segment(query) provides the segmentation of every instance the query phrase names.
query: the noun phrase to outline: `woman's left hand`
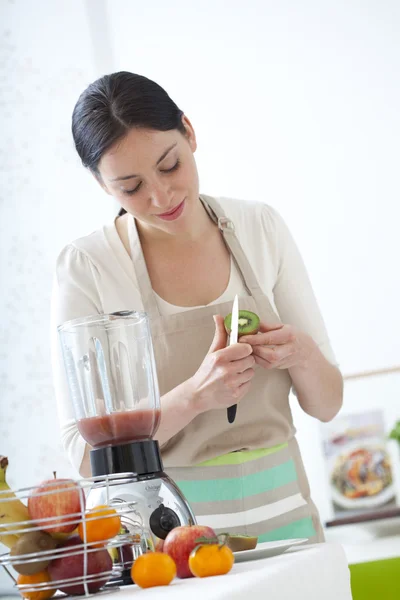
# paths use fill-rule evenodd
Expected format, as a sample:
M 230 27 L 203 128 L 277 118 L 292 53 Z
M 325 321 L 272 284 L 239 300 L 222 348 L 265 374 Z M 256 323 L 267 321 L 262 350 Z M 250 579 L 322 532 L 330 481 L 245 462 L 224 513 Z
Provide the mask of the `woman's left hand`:
M 240 338 L 240 342 L 250 344 L 253 348 L 253 354 L 256 363 L 265 369 L 286 369 L 297 366 L 302 367 L 306 366 L 310 357 L 317 347 L 312 338 L 303 332 L 299 331 L 296 327 L 286 324 L 271 324 L 261 323 L 259 333 L 252 335 L 247 335 Z

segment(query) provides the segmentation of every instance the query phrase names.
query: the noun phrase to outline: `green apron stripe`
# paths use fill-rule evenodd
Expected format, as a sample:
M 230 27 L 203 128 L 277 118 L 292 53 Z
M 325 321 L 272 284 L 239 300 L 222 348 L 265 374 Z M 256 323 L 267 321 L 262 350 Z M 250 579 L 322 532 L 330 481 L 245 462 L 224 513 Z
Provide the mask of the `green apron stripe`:
M 196 467 L 170 467 L 166 469 L 167 474 L 175 481 L 190 481 L 195 480 L 204 482 L 216 479 L 227 479 L 241 477 L 261 472 L 281 465 L 293 458 L 288 446 L 281 450 L 260 458 L 239 464 L 231 464 L 220 466 Z
M 294 510 L 267 520 L 256 523 L 248 523 L 246 526 L 246 533 L 249 535 L 254 535 L 258 536 L 264 534 L 277 530 L 289 524 L 304 520 L 310 517 L 310 506 L 306 504 Z M 291 538 L 293 537 L 288 529 L 288 531 L 279 531 L 277 536 L 285 535 L 285 539 Z M 236 533 L 241 533 L 238 530 Z
M 265 457 L 280 451 L 288 447 L 287 443 L 266 449 L 259 449 L 251 451 L 242 451 L 234 452 L 200 463 L 195 466 L 202 467 L 220 466 L 241 464 Z
M 259 543 L 263 542 L 276 541 L 287 539 L 304 538 L 308 539 L 316 535 L 316 532 L 314 527 L 312 518 L 309 517 L 304 518 L 273 530 L 266 533 L 262 533 L 258 537 L 258 541 Z
M 250 496 L 270 491 L 297 480 L 297 475 L 295 465 L 292 459 L 282 464 L 260 472 L 247 475 L 241 477 L 225 479 L 181 481 L 176 482 L 185 496 L 189 503 L 194 502 L 205 502 L 228 501 L 240 499 L 244 496 Z
M 281 539 L 303 538 L 316 539 L 316 533 L 314 529 L 312 517 L 310 517 L 310 507 L 306 504 L 296 509 L 266 520 L 262 520 L 252 523 L 245 523 L 240 525 L 222 526 L 214 526 L 215 533 L 222 533 L 228 531 L 233 534 L 246 534 L 252 536 L 258 536 L 260 541 L 275 541 Z M 206 524 L 207 516 L 199 517 L 200 524 Z
M 245 502 L 246 511 L 268 505 L 284 499 L 299 492 L 297 480 L 293 482 L 283 485 L 276 489 L 246 497 Z M 215 514 L 226 514 L 243 512 L 243 498 L 242 498 L 222 501 L 206 502 L 191 502 L 191 507 L 197 517 Z

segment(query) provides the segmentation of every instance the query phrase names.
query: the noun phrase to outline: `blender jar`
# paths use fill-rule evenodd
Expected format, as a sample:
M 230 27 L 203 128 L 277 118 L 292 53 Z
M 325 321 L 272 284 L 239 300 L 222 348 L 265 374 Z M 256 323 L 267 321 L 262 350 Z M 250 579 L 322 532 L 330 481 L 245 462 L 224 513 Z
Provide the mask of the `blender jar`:
M 69 388 L 77 425 L 81 435 L 92 448 L 118 445 L 153 438 L 158 428 L 161 416 L 159 392 L 153 348 L 148 316 L 145 312 L 123 311 L 109 314 L 103 314 L 75 319 L 60 325 L 58 329 Z

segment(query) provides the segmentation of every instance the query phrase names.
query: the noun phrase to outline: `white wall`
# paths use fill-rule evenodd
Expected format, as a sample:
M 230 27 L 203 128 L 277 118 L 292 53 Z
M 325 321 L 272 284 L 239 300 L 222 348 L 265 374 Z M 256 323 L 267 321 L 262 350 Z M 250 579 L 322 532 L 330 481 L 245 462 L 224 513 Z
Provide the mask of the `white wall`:
M 399 40 L 400 6 L 397 1 L 371 1 L 363 10 L 358 2 L 305 0 L 276 3 L 268 0 L 237 1 L 207 0 L 196 3 L 174 0 L 169 2 L 143 3 L 111 0 L 107 3 L 116 70 L 125 69 L 142 73 L 162 83 L 191 118 L 199 136 L 198 160 L 203 191 L 263 200 L 276 206 L 288 220 L 308 265 L 343 371 L 350 371 L 387 365 L 399 359 L 400 347 L 393 332 L 399 331 L 399 287 L 391 272 L 393 259 L 400 251 L 397 222 L 400 216 L 398 171 L 400 127 L 400 44 Z
M 400 6 L 396 0 L 372 0 L 366 5 L 351 1 L 290 0 L 278 3 L 271 0 L 204 0 L 200 2 L 111 0 L 64 3 L 45 0 L 38 5 L 25 0 L 2 6 L 1 25 L 11 32 L 4 40 L 6 63 L 1 68 L 6 79 L 4 123 L 6 133 L 2 159 L 3 199 L 0 208 L 2 315 L 0 363 L 2 418 L 0 422 L 1 452 L 16 455 L 17 481 L 35 480 L 56 463 L 67 469 L 60 452 L 52 456 L 58 434 L 52 397 L 47 332 L 50 275 L 56 252 L 65 241 L 97 226 L 115 212 L 108 199 L 98 192 L 74 156 L 69 133 L 70 114 L 77 95 L 89 81 L 108 71 L 126 69 L 145 74 L 163 85 L 193 121 L 199 138 L 198 162 L 203 192 L 264 200 L 279 209 L 292 229 L 306 260 L 340 365 L 345 373 L 399 363 L 400 297 L 396 265 L 400 244 L 398 233 L 400 106 Z M 321 476 L 318 423 L 294 410 L 313 493 L 324 517 L 330 516 Z M 22 440 L 29 440 L 29 453 L 20 451 Z
M 372 0 L 366 4 L 345 0 L 322 3 L 318 0 L 275 2 L 268 0 L 239 1 L 207 0 L 191 4 L 182 0 L 144 3 L 110 0 L 107 4 L 115 70 L 130 70 L 144 74 L 162 84 L 191 119 L 199 137 L 198 163 L 203 192 L 262 200 L 278 208 L 289 224 L 306 261 L 339 363 L 344 373 L 387 366 L 400 363 L 400 295 L 396 259 L 400 254 L 400 238 L 398 234 L 400 185 L 399 181 L 400 97 L 400 4 L 395 0 Z M 300 440 L 314 496 L 325 519 L 331 516 L 323 478 L 323 461 L 319 443 L 319 423 L 307 417 L 294 405 Z M 361 409 L 346 397 L 344 410 Z
M 62 246 L 73 238 L 91 231 L 116 213 L 112 201 L 101 192 L 79 163 L 74 151 L 70 129 L 71 112 L 78 95 L 97 74 L 93 66 L 92 43 L 84 4 L 78 0 L 66 3 L 60 0 L 43 0 L 39 3 L 19 1 L 0 3 L 0 79 L 1 83 L 0 140 L 0 315 L 0 454 L 8 455 L 10 462 L 9 475 L 10 483 L 18 487 L 33 485 L 56 471 L 62 476 L 73 474 L 61 448 L 51 374 L 49 346 L 49 330 L 50 292 L 55 259 Z

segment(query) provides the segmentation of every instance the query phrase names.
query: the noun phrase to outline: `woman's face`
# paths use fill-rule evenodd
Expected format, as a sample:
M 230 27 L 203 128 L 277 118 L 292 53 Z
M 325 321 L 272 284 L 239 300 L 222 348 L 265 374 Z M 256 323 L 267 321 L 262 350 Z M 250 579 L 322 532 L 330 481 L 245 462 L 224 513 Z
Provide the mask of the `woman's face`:
M 186 131 L 186 137 L 176 129 L 164 132 L 145 129 L 133 129 L 103 156 L 99 164 L 99 171 L 103 188 L 117 200 L 125 210 L 139 220 L 144 227 L 156 228 L 167 233 L 177 233 L 187 231 L 190 226 L 191 218 L 198 209 L 199 187 L 197 168 L 193 155 L 196 149 L 196 138 L 190 123 L 184 116 L 183 120 Z

